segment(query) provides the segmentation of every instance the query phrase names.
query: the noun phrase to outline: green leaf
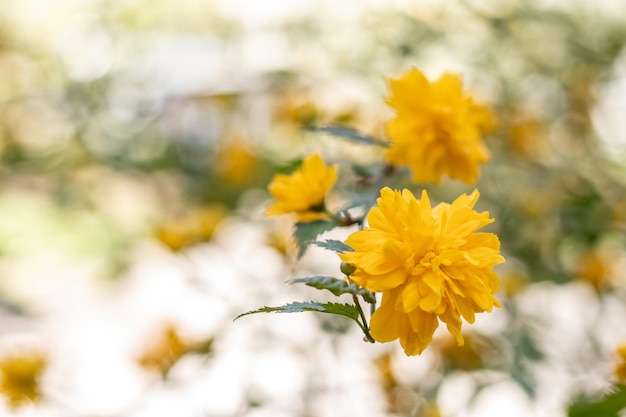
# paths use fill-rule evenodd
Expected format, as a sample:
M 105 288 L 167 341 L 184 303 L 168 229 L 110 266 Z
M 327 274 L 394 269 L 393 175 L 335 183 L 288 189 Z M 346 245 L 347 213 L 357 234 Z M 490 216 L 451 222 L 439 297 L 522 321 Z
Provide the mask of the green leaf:
M 373 137 L 360 133 L 353 129 L 345 127 L 333 126 L 327 126 L 325 127 L 308 127 L 307 130 L 318 132 L 326 133 L 335 136 L 344 138 L 357 143 L 381 146 L 388 147 L 389 143 L 383 141 Z
M 315 241 L 318 236 L 323 233 L 334 228 L 337 224 L 333 221 L 327 220 L 317 220 L 312 222 L 300 223 L 296 223 L 293 235 L 297 245 L 298 249 L 297 259 L 300 259 L 304 254 L 310 242 Z
M 337 212 L 339 213 L 350 210 L 356 208 L 361 208 L 367 212 L 370 208 L 376 204 L 377 197 L 369 196 L 362 196 L 348 203 L 344 206 Z
M 311 241 L 307 244 L 311 244 L 340 253 L 347 252 L 353 252 L 354 250 L 353 248 L 341 241 L 329 239 L 323 241 Z
M 594 417 L 598 416 L 607 417 L 619 417 L 620 411 L 626 408 L 626 385 L 620 385 L 615 386 L 613 391 L 609 393 L 600 399 L 594 400 L 584 397 L 578 398 L 568 409 L 568 417 Z
M 309 286 L 319 289 L 325 289 L 337 296 L 344 294 L 351 294 L 356 296 L 361 295 L 366 302 L 373 304 L 377 302 L 375 296 L 372 292 L 360 287 L 354 283 L 349 283 L 345 280 L 327 276 L 315 276 L 311 277 L 298 278 L 287 281 L 290 284 L 299 283 L 303 283 Z
M 247 315 L 259 313 L 269 313 L 273 312 L 284 313 L 294 313 L 308 311 L 318 312 L 339 315 L 347 317 L 357 322 L 361 328 L 362 324 L 358 321 L 359 313 L 356 307 L 350 304 L 328 303 L 311 302 L 294 302 L 278 307 L 265 307 L 238 315 L 234 320 Z
M 300 157 L 300 159 L 296 159 L 285 162 L 275 168 L 276 174 L 281 174 L 288 175 L 292 173 L 302 166 L 302 161 L 303 161 Z

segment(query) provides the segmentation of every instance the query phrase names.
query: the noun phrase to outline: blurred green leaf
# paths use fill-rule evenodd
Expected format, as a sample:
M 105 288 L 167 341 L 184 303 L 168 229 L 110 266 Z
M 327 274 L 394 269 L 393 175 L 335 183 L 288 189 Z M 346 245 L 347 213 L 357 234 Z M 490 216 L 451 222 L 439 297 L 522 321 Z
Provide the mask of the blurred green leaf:
M 347 252 L 351 252 L 355 250 L 343 242 L 336 240 L 329 239 L 324 241 L 310 241 L 309 244 L 311 244 L 340 253 Z
M 344 138 L 356 143 L 381 146 L 384 147 L 388 147 L 389 143 L 385 142 L 373 137 L 360 133 L 353 129 L 344 127 L 338 127 L 328 126 L 326 127 L 308 127 L 307 130 L 316 132 L 320 132 L 329 134 L 333 136 Z
M 568 417 L 619 417 L 620 411 L 626 408 L 626 385 L 617 385 L 614 390 L 598 400 L 592 400 L 586 397 L 579 397 L 568 409 Z
M 301 167 L 303 159 L 299 158 L 297 159 L 291 160 L 284 163 L 280 165 L 275 167 L 275 173 L 278 174 L 288 175 L 292 173 Z
M 310 242 L 315 241 L 317 237 L 321 234 L 334 228 L 337 224 L 333 221 L 327 220 L 317 220 L 312 222 L 300 223 L 296 223 L 293 235 L 298 248 L 297 259 L 300 259 L 306 251 Z
M 506 336 L 511 344 L 511 350 L 512 356 L 508 371 L 511 377 L 526 393 L 531 398 L 535 396 L 536 392 L 536 381 L 531 369 L 530 365 L 543 359 L 544 355 L 537 345 L 530 332 L 530 329 L 526 326 L 515 326 L 508 331 Z
M 344 294 L 351 294 L 356 296 L 361 295 L 366 302 L 373 304 L 377 301 L 373 293 L 361 287 L 354 283 L 350 283 L 345 280 L 327 276 L 315 276 L 311 277 L 298 278 L 287 281 L 288 284 L 303 283 L 309 286 L 319 289 L 325 289 L 337 296 Z

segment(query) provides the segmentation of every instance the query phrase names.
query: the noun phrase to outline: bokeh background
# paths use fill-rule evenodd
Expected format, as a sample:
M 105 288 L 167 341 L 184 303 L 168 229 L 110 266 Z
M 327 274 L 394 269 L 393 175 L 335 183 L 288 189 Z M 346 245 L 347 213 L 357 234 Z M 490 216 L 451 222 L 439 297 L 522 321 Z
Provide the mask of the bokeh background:
M 564 416 L 582 394 L 593 401 L 612 389 L 617 346 L 626 339 L 626 3 L 619 0 L 427 0 L 263 0 L 0 0 L 0 404 L 0 415 L 102 417 L 177 416 L 185 417 L 486 416 Z M 443 331 L 422 356 L 407 358 L 396 344 L 366 344 L 359 329 L 340 319 L 311 313 L 249 316 L 233 322 L 237 314 L 263 306 L 324 297 L 314 291 L 284 284 L 290 278 L 315 274 L 338 275 L 338 258 L 320 248 L 311 248 L 298 263 L 290 236 L 293 218 L 264 219 L 271 176 L 311 152 L 321 151 L 329 162 L 379 163 L 377 152 L 305 129 L 312 126 L 341 125 L 381 138 L 391 113 L 384 103 L 387 77 L 396 77 L 416 66 L 433 79 L 446 71 L 459 73 L 478 101 L 491 105 L 499 125 L 486 140 L 493 157 L 476 186 L 481 193 L 480 209 L 491 211 L 507 262 L 499 267 L 503 308 L 464 328 L 467 344 L 459 349 Z M 432 189 L 437 199 L 446 201 L 472 189 L 453 180 Z M 331 236 L 345 238 L 348 229 Z

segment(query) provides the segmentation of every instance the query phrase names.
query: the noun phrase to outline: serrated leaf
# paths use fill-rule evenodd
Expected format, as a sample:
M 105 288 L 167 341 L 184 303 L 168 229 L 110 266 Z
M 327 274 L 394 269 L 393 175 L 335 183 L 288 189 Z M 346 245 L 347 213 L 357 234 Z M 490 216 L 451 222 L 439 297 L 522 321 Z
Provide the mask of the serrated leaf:
M 347 139 L 353 142 L 364 144 L 381 146 L 388 147 L 389 143 L 383 141 L 365 134 L 360 133 L 353 129 L 345 127 L 333 126 L 328 126 L 324 127 L 308 127 L 307 130 L 318 132 L 326 133 L 335 136 Z
M 338 253 L 353 252 L 354 250 L 353 248 L 341 241 L 329 239 L 322 241 L 311 241 L 307 243 L 312 244 L 316 246 L 331 250 Z
M 373 304 L 377 302 L 374 294 L 354 283 L 350 283 L 345 280 L 327 276 L 314 276 L 310 277 L 298 278 L 287 281 L 290 284 L 299 283 L 303 283 L 309 286 L 319 289 L 325 289 L 337 296 L 344 294 L 361 295 L 366 302 Z
M 620 411 L 626 408 L 626 385 L 620 385 L 622 384 L 616 386 L 614 391 L 597 400 L 591 400 L 587 398 L 581 397 L 573 404 L 568 409 L 568 417 L 594 417 L 598 416 L 607 417 L 619 417 Z
M 305 253 L 309 243 L 316 240 L 319 235 L 329 230 L 333 229 L 336 225 L 335 221 L 325 220 L 317 220 L 312 222 L 300 223 L 296 223 L 293 235 L 298 248 L 297 259 L 300 259 Z
M 294 302 L 278 307 L 265 307 L 238 315 L 234 320 L 247 315 L 259 313 L 269 313 L 273 312 L 284 313 L 294 313 L 308 311 L 318 312 L 339 315 L 347 317 L 357 322 L 361 327 L 361 324 L 358 320 L 359 314 L 357 308 L 354 306 L 349 304 L 329 303 L 322 303 L 310 301 L 311 302 Z

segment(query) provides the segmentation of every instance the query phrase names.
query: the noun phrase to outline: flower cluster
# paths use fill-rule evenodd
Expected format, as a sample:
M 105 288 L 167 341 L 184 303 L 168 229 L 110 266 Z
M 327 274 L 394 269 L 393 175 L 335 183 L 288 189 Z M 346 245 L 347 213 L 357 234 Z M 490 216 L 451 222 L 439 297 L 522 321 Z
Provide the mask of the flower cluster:
M 305 244 L 312 242 L 338 253 L 346 279 L 319 276 L 294 280 L 321 289 L 329 289 L 336 295 L 351 293 L 355 302 L 355 312 L 345 305 L 308 303 L 295 303 L 281 307 L 266 307 L 249 313 L 279 311 L 322 311 L 355 318 L 369 341 L 390 342 L 398 339 L 407 355 L 420 354 L 431 342 L 440 322 L 444 322 L 459 346 L 463 344 L 462 321 L 474 323 L 476 313 L 487 312 L 500 305 L 495 296 L 501 284 L 493 268 L 504 261 L 497 235 L 478 231 L 494 221 L 487 212 L 476 212 L 474 207 L 479 197 L 479 191 L 461 195 L 450 204 L 441 203 L 433 207 L 425 189 L 418 200 L 409 189 L 397 190 L 387 187 L 382 188 L 374 206 L 366 204 L 364 216 L 355 220 L 348 212 L 332 213 L 326 206 L 326 195 L 337 180 L 337 166 L 328 167 L 317 153 L 305 158 L 300 168 L 290 175 L 276 174 L 268 189 L 275 200 L 266 210 L 266 216 L 294 213 L 298 220 L 295 236 L 306 236 Z M 447 73 L 431 84 L 419 70 L 413 69 L 399 79 L 390 81 L 391 95 L 387 102 L 397 113 L 387 125 L 388 142 L 358 134 L 348 134 L 347 138 L 377 146 L 385 146 L 384 157 L 388 166 L 409 166 L 413 181 L 438 183 L 444 175 L 470 183 L 475 182 L 479 174 L 479 165 L 488 161 L 488 154 L 481 138 L 481 132 L 492 125 L 492 118 L 487 108 L 476 104 L 470 96 L 464 95 L 459 77 Z M 344 241 L 315 241 L 316 236 L 330 228 L 358 223 L 360 228 Z M 383 294 L 368 324 L 356 296 L 362 296 L 364 301 L 375 304 L 377 291 Z M 383 184 L 395 170 L 383 168 L 374 184 Z M 345 128 L 337 133 L 345 135 Z

